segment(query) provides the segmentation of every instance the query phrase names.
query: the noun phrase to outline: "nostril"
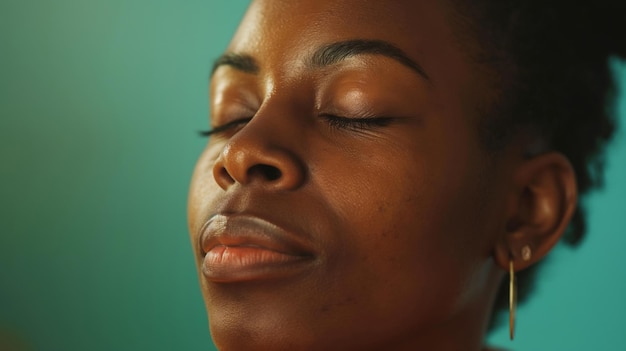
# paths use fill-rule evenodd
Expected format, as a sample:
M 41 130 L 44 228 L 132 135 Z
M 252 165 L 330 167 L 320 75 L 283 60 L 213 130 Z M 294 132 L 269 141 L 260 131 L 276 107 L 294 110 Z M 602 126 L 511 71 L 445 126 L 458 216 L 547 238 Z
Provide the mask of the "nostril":
M 250 168 L 248 171 L 249 176 L 253 178 L 255 177 L 259 177 L 267 181 L 276 181 L 282 177 L 282 172 L 276 167 L 269 165 L 262 164 L 258 164 Z
M 280 178 L 281 178 L 282 174 L 280 170 L 274 167 L 267 167 L 267 169 L 265 170 L 268 180 L 272 181 L 277 180 Z
M 225 179 L 227 179 L 229 183 L 233 183 L 234 181 L 234 180 L 225 168 L 220 168 L 219 170 L 219 174 L 220 178 Z

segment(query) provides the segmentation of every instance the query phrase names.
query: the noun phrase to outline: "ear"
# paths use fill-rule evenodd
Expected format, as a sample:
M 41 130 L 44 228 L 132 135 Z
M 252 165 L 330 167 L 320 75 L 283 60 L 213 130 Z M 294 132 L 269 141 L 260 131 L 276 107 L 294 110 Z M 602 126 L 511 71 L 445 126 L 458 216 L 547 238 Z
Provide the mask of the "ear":
M 575 210 L 577 202 L 577 189 L 575 173 L 568 159 L 560 153 L 550 152 L 522 161 L 513 172 L 513 187 L 508 199 L 507 218 L 503 233 L 495 248 L 495 262 L 507 272 L 509 268 L 509 261 L 513 259 L 513 264 L 516 271 L 524 269 L 542 259 L 553 247 L 559 240 L 565 231 Z

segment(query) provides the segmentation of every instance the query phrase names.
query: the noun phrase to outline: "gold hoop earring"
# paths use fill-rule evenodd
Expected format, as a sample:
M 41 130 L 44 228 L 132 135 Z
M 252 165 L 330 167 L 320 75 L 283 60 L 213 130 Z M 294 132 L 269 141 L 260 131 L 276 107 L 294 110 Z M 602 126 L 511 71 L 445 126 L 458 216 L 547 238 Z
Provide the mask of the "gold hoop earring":
M 509 262 L 509 273 L 510 277 L 509 296 L 509 310 L 510 314 L 509 318 L 510 340 L 514 340 L 515 319 L 517 304 L 517 283 L 515 278 L 515 274 L 513 261 L 512 258 Z

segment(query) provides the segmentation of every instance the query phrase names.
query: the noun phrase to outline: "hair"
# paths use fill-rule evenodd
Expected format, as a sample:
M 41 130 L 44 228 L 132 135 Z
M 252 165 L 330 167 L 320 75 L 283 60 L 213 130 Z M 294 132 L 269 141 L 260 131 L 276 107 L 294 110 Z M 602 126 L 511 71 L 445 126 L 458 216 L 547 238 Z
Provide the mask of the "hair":
M 576 173 L 579 196 L 583 198 L 590 191 L 603 185 L 604 149 L 616 129 L 616 87 L 610 63 L 612 57 L 626 58 L 626 1 L 620 0 L 599 0 L 581 5 L 551 0 L 451 0 L 459 38 L 474 61 L 484 68 L 492 82 L 496 95 L 482 114 L 479 130 L 487 149 L 497 154 L 521 128 L 533 130 L 552 150 L 560 152 L 569 159 Z M 580 203 L 564 236 L 564 241 L 574 247 L 584 239 L 586 231 L 585 207 Z M 517 273 L 519 287 L 518 302 L 523 303 L 531 293 L 538 265 Z M 507 282 L 503 282 L 496 300 L 490 328 L 498 324 L 500 313 L 508 308 Z

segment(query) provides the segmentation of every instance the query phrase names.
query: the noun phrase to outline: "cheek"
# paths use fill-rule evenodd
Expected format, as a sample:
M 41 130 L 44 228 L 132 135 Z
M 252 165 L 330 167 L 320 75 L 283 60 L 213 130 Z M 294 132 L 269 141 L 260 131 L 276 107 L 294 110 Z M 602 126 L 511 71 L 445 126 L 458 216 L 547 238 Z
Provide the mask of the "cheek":
M 481 239 L 479 231 L 473 224 L 478 220 L 479 210 L 477 206 L 480 168 L 473 166 L 477 158 L 468 153 L 452 155 L 445 152 L 431 152 L 430 156 L 407 152 L 406 151 L 365 155 L 329 165 L 324 169 L 334 169 L 333 173 L 319 174 L 317 178 L 324 196 L 343 220 L 341 227 L 345 245 L 356 253 L 354 257 L 344 256 L 344 260 L 352 260 L 346 266 L 355 271 L 346 274 L 361 289 L 364 281 L 371 282 L 369 290 L 361 290 L 360 295 L 380 301 L 387 300 L 381 305 L 398 304 L 398 309 L 414 307 L 419 314 L 434 319 L 455 309 L 466 299 L 462 292 L 467 290 L 468 278 L 483 274 L 478 253 Z
M 420 156 L 406 152 L 400 153 L 381 153 L 331 160 L 314 175 L 319 190 L 336 213 L 358 231 L 379 234 L 364 241 L 377 245 L 376 240 L 384 241 L 388 234 L 395 238 L 419 242 L 421 246 L 441 243 L 447 246 L 457 238 L 465 237 L 450 231 L 454 228 L 461 228 L 475 218 L 480 192 L 480 169 L 471 164 L 471 155 L 458 154 L 456 158 L 443 153 Z

